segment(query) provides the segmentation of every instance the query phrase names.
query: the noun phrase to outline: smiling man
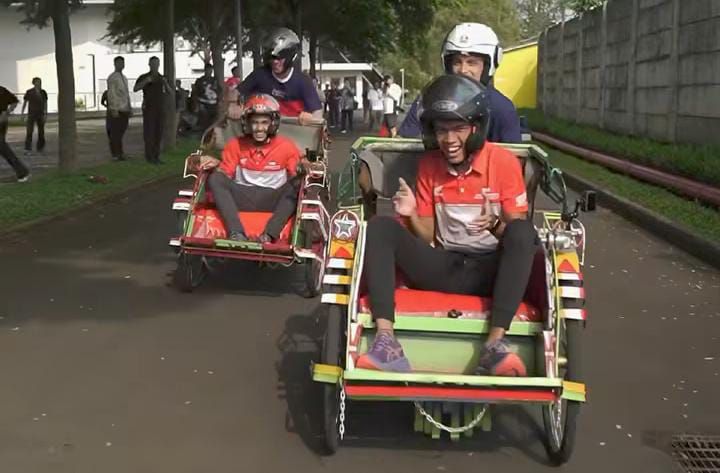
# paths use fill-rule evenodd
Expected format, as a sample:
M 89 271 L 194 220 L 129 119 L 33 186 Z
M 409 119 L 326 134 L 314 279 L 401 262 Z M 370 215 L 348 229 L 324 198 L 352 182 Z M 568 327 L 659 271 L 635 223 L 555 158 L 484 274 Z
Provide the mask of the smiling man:
M 446 73 L 464 75 L 484 85 L 487 89 L 488 107 L 490 111 L 487 139 L 493 142 L 517 143 L 522 142 L 519 119 L 514 106 L 511 101 L 493 86 L 492 79 L 502 59 L 502 52 L 497 35 L 490 27 L 477 23 L 462 23 L 455 26 L 448 34 L 443 44 L 442 51 L 443 66 Z M 413 103 L 398 131 L 399 136 L 410 138 L 418 138 L 422 131 L 420 121 L 420 96 Z
M 527 220 L 527 199 L 520 163 L 512 153 L 486 140 L 488 117 L 488 93 L 481 84 L 461 75 L 446 75 L 434 80 L 423 92 L 421 121 L 425 146 L 428 150 L 419 163 L 416 194 L 403 179 L 393 200 L 396 213 L 407 219 L 409 230 L 392 217 L 376 217 L 368 223 L 365 257 L 365 270 L 371 310 L 379 331 L 369 351 L 358 359 L 357 366 L 361 368 L 404 372 L 412 368 L 393 332 L 395 308 L 394 299 L 396 266 L 406 277 L 408 286 L 415 289 L 493 297 L 491 328 L 476 371 L 479 375 L 525 376 L 526 369 L 520 357 L 511 351 L 504 337 L 524 295 L 538 241 L 533 224 Z
M 206 170 L 216 169 L 208 177 L 208 185 L 213 194 L 217 208 L 227 229 L 228 239 L 236 241 L 247 241 L 248 237 L 238 215 L 239 211 L 274 212 L 258 239 L 262 244 L 277 240 L 285 223 L 295 211 L 299 189 L 299 180 L 295 179 L 302 154 L 293 141 L 277 134 L 280 124 L 280 106 L 274 98 L 265 94 L 255 94 L 244 103 L 243 136 L 237 137 L 228 142 L 223 151 L 221 161 L 209 156 L 202 156 L 201 167 Z

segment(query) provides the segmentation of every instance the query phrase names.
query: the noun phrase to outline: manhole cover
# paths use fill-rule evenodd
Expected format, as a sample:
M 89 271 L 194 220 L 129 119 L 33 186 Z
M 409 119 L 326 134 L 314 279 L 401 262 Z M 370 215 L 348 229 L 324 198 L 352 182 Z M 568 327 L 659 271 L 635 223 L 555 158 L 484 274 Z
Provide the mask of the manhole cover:
M 682 434 L 673 436 L 671 445 L 673 456 L 681 468 L 681 471 L 685 473 L 720 473 L 720 436 Z

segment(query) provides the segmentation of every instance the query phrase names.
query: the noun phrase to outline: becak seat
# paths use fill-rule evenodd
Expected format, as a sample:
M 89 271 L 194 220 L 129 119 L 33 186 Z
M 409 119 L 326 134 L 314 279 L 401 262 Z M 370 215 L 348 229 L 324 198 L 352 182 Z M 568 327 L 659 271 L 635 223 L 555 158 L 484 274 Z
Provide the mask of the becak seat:
M 463 318 L 485 319 L 489 316 L 493 298 L 468 295 L 452 294 L 434 291 L 426 291 L 404 288 L 397 288 L 395 292 L 396 315 L 405 316 L 447 317 L 457 315 Z M 513 319 L 514 321 L 537 322 L 542 322 L 542 312 L 528 302 L 522 302 L 519 307 Z M 370 313 L 368 295 L 363 295 L 359 301 L 359 311 L 365 313 Z
M 194 213 L 193 225 L 191 234 L 191 238 L 225 239 L 228 235 L 220 215 L 216 209 L 209 207 L 197 208 Z M 238 216 L 249 238 L 255 238 L 262 234 L 268 221 L 272 217 L 272 212 L 238 212 Z M 283 228 L 278 239 L 279 242 L 289 243 L 291 237 L 294 221 L 294 215 L 286 223 Z
M 446 317 L 459 316 L 463 318 L 484 319 L 489 317 L 492 306 L 492 298 L 468 295 L 445 293 L 437 291 L 427 291 L 403 287 L 405 276 L 398 270 L 396 277 L 395 301 L 396 309 L 396 315 L 407 316 Z M 513 319 L 514 321 L 535 322 L 542 322 L 548 306 L 545 272 L 545 257 L 543 249 L 539 249 L 536 253 L 534 258 L 530 276 L 523 299 Z M 358 310 L 362 313 L 371 313 L 366 284 L 362 284 L 361 295 L 358 301 Z

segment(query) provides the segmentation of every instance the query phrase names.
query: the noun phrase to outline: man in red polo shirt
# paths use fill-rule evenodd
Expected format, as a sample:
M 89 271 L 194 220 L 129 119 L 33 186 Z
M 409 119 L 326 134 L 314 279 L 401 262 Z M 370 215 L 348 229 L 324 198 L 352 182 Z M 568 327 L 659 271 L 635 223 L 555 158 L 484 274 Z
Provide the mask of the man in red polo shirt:
M 504 337 L 525 292 L 538 239 L 533 225 L 527 218 L 527 199 L 520 163 L 511 152 L 486 141 L 488 119 L 487 92 L 483 85 L 461 75 L 445 75 L 433 81 L 423 92 L 421 121 L 426 148 L 431 150 L 422 157 L 419 165 L 416 194 L 401 178 L 400 187 L 393 200 L 396 213 L 408 219 L 408 230 L 393 218 L 377 217 L 368 222 L 365 267 L 371 308 L 378 332 L 372 347 L 358 359 L 357 367 L 390 371 L 410 371 L 410 365 L 393 333 L 395 276 L 396 266 L 403 272 L 410 288 L 493 297 L 491 328 L 475 373 L 485 375 L 524 376 L 527 371 L 521 359 L 509 349 Z
M 272 96 L 259 94 L 250 97 L 244 104 L 243 127 L 244 136 L 236 137 L 227 143 L 222 154 L 222 161 L 209 156 L 202 156 L 201 167 L 206 170 L 217 168 L 208 178 L 208 185 L 213 194 L 216 205 L 226 227 L 229 239 L 236 241 L 247 241 L 248 237 L 238 217 L 238 211 L 257 211 L 274 212 L 258 241 L 264 243 L 277 240 L 284 225 L 296 210 L 299 182 L 296 176 L 302 153 L 291 140 L 282 136 L 276 136 L 280 121 L 279 104 Z

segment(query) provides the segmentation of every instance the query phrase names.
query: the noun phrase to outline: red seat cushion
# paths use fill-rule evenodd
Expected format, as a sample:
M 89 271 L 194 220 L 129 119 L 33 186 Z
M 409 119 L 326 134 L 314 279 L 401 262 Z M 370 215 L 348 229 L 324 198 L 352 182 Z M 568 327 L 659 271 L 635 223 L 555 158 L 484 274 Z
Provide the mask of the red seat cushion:
M 395 292 L 396 313 L 411 315 L 415 313 L 431 314 L 443 316 L 453 309 L 462 312 L 465 317 L 474 318 L 486 318 L 492 306 L 492 298 L 467 295 L 452 294 L 432 291 L 424 291 L 412 289 L 398 288 Z M 526 302 L 522 302 L 513 320 L 538 322 L 542 321 L 542 314 L 538 309 Z M 360 312 L 370 313 L 368 294 L 361 296 L 359 303 Z
M 220 216 L 217 210 L 213 208 L 196 208 L 194 212 L 194 218 L 192 232 L 191 236 L 197 238 L 207 238 L 222 239 L 227 237 L 227 232 Z M 251 238 L 259 236 L 263 232 L 268 221 L 272 217 L 272 212 L 239 212 L 238 215 L 244 227 L 247 236 Z M 291 217 L 285 225 L 282 230 L 278 241 L 289 242 L 295 217 Z

